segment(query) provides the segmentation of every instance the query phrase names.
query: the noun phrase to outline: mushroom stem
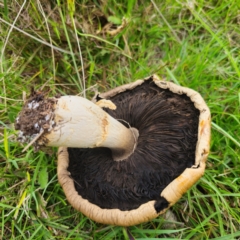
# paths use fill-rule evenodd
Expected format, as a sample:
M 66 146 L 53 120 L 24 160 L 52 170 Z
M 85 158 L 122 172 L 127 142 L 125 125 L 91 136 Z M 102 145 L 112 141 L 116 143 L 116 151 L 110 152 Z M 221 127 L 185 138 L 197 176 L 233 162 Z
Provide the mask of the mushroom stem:
M 51 113 L 47 115 L 52 116 L 53 124 L 45 124 L 44 129 L 44 134 L 37 140 L 36 144 L 40 145 L 60 147 L 60 146 L 76 148 L 85 148 L 106 147 L 111 148 L 114 160 L 118 161 L 127 158 L 134 150 L 138 134 L 138 130 L 133 128 L 127 128 L 108 114 L 98 106 L 92 102 L 84 98 L 76 96 L 63 96 L 56 99 L 51 99 L 51 102 L 54 102 Z M 35 126 L 39 124 L 39 120 L 37 123 L 33 121 L 32 125 Z M 28 121 L 31 121 L 30 117 Z

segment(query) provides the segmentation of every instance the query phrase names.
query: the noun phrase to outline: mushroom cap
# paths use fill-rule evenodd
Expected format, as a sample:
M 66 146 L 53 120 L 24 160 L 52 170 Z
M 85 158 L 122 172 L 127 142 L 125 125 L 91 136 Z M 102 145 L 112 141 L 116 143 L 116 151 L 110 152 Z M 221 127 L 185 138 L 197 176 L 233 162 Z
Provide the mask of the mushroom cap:
M 111 152 L 108 148 L 82 149 L 60 147 L 58 153 L 58 179 L 65 193 L 67 199 L 74 208 L 93 220 L 100 223 L 124 226 L 129 226 L 146 222 L 154 218 L 163 213 L 180 199 L 183 194 L 197 182 L 204 173 L 206 160 L 209 152 L 210 144 L 210 111 L 200 94 L 193 90 L 188 88 L 179 86 L 171 82 L 162 81 L 156 75 L 128 84 L 118 87 L 105 93 L 98 95 L 102 98 L 111 100 L 117 106 L 117 110 L 105 109 L 112 117 L 117 117 L 119 106 L 117 100 L 123 103 L 126 95 L 120 95 L 133 90 L 151 88 L 151 92 L 156 92 L 156 98 L 160 100 L 166 92 L 169 104 L 158 111 L 167 111 L 172 107 L 175 114 L 168 119 L 163 113 L 160 117 L 164 123 L 164 119 L 171 124 L 175 124 L 179 122 L 179 126 L 184 125 L 184 121 L 189 121 L 190 125 L 197 121 L 197 126 L 193 127 L 196 136 L 192 138 L 186 143 L 181 139 L 176 140 L 182 147 L 176 147 L 176 142 L 170 143 L 163 143 L 164 135 L 178 135 L 177 131 L 169 132 L 167 131 L 158 136 L 162 141 L 158 142 L 158 138 L 154 139 L 154 147 L 147 157 L 143 157 L 144 147 L 148 148 L 148 142 L 153 140 L 149 140 L 147 135 L 140 139 L 141 135 L 145 135 L 144 130 L 139 129 L 139 136 L 137 148 L 129 159 L 119 162 L 114 162 L 111 157 Z M 185 102 L 188 98 L 196 110 L 196 115 L 195 120 L 187 119 L 181 121 L 174 118 L 180 114 L 174 107 L 177 107 L 179 102 L 179 95 Z M 139 181 L 137 173 L 135 174 L 134 169 L 138 170 L 141 169 L 142 178 L 141 183 L 147 182 L 147 187 L 140 189 L 145 194 L 144 197 L 138 196 L 138 188 L 134 194 L 125 192 L 130 190 L 125 186 L 132 185 L 133 188 L 138 187 L 134 181 Z M 106 192 L 105 186 L 110 184 L 113 189 L 117 184 L 118 190 L 108 196 Z M 121 203 L 121 198 L 116 204 L 114 201 L 115 197 L 119 192 L 129 197 Z M 154 110 L 152 105 L 147 105 L 146 109 L 150 108 L 150 113 L 143 114 L 149 122 Z M 190 129 L 178 131 L 184 136 L 193 135 Z M 77 182 L 85 172 L 94 175 Z M 153 169 L 156 169 L 156 174 L 149 170 L 148 161 L 153 162 Z M 117 179 L 121 178 L 121 173 L 117 173 L 117 169 L 126 170 L 122 174 L 122 178 L 118 186 Z M 151 123 L 147 128 L 157 132 L 154 128 L 158 124 Z M 156 160 L 151 160 L 154 151 L 162 151 L 165 153 L 159 153 L 155 156 Z M 135 97 L 137 102 L 144 98 L 144 93 L 142 92 L 142 96 Z M 120 117 L 124 122 L 130 119 L 122 114 Z M 106 183 L 101 182 L 101 174 L 105 174 Z M 88 162 L 94 170 L 87 172 Z M 152 191 L 148 191 L 151 187 L 151 181 L 156 185 Z M 107 198 L 111 199 L 111 204 L 107 207 Z M 96 194 L 100 196 L 99 202 L 95 201 Z M 176 158 L 176 163 L 175 170 L 171 170 Z M 149 172 L 153 180 L 145 176 Z M 181 154 L 182 149 L 185 149 L 185 155 Z M 110 167 L 111 161 L 114 166 L 114 170 Z M 83 164 L 78 167 L 78 161 Z M 100 191 L 98 185 L 101 185 L 101 193 Z M 171 96 L 176 96 L 175 101 Z M 183 112 L 188 110 L 183 107 Z M 107 179 L 110 174 L 112 179 Z M 184 115 L 189 116 L 188 111 Z M 175 152 L 181 156 L 176 156 Z M 173 159 L 168 161 L 168 157 Z M 154 178 L 158 180 L 154 183 Z M 97 102 L 96 98 L 92 101 Z M 78 156 L 82 157 L 79 161 Z M 132 203 L 129 200 L 134 199 Z M 134 107 L 130 110 L 134 111 Z M 155 165 L 157 161 L 159 165 Z M 82 187 L 85 183 L 86 187 Z

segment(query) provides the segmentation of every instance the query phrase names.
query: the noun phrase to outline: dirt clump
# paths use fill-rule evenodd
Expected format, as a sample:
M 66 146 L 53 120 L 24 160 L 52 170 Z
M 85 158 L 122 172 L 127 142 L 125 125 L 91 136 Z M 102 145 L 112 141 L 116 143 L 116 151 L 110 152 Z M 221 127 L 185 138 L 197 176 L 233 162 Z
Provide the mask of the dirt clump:
M 16 119 L 15 126 L 15 130 L 20 130 L 18 136 L 18 141 L 23 142 L 29 142 L 40 134 L 48 132 L 55 126 L 54 117 L 54 106 L 57 102 L 57 98 L 46 98 L 44 92 L 36 91 L 32 90 L 31 94 L 25 103 L 21 111 Z

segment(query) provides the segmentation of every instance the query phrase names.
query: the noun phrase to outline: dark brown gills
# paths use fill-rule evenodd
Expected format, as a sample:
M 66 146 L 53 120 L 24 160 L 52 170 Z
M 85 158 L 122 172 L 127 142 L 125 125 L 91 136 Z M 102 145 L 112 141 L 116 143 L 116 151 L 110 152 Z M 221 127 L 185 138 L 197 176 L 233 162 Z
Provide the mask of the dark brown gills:
M 132 155 L 126 160 L 117 162 L 112 159 L 111 150 L 107 148 L 84 149 L 68 148 L 70 162 L 68 168 L 75 183 L 75 187 L 79 195 L 102 208 L 110 209 L 117 208 L 121 210 L 130 210 L 138 208 L 142 204 L 152 200 L 156 200 L 155 207 L 157 212 L 168 206 L 168 202 L 160 196 L 163 189 L 186 169 L 194 164 L 198 130 L 199 110 L 195 108 L 189 97 L 172 93 L 168 90 L 160 89 L 151 79 L 132 90 L 128 90 L 109 99 L 117 106 L 116 110 L 103 109 L 127 127 L 131 126 L 139 130 L 139 136 L 136 149 Z M 81 132 L 78 137 L 81 138 Z

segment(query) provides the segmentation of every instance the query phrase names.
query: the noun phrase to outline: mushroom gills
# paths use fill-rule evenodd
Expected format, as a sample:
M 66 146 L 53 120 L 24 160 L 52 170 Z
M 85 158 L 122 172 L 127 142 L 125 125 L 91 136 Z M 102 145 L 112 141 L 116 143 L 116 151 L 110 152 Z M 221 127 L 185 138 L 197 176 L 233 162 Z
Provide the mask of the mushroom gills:
M 111 150 L 111 146 L 98 148 L 68 148 L 69 158 L 69 164 L 68 169 L 74 182 L 76 190 L 83 198 L 103 209 L 109 209 L 132 210 L 151 200 L 155 200 L 155 208 L 157 213 L 168 206 L 168 202 L 160 195 L 163 189 L 186 169 L 192 167 L 195 163 L 195 153 L 198 134 L 199 110 L 195 108 L 194 104 L 189 97 L 184 94 L 180 95 L 165 89 L 160 88 L 150 79 L 133 89 L 125 91 L 107 99 L 112 101 L 118 109 L 114 110 L 103 108 L 107 113 L 119 121 L 128 128 L 131 127 L 135 128 L 139 131 L 139 135 L 135 151 L 123 161 L 114 161 Z

